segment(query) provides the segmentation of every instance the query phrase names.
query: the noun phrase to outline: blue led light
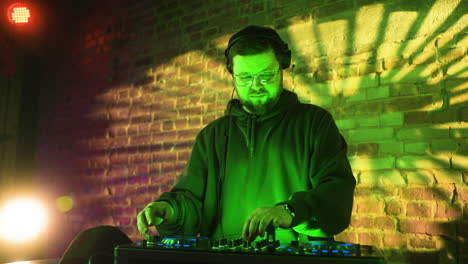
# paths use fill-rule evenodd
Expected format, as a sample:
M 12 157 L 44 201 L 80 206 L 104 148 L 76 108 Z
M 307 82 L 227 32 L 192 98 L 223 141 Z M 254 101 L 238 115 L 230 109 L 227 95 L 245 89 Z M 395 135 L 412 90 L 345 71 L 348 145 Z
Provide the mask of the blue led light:
M 161 243 L 156 244 L 162 246 L 165 244 Z
M 285 248 L 285 246 L 280 246 L 280 248 Z
M 180 245 L 181 244 L 176 244 L 173 246 L 175 246 L 179 247 Z
M 292 249 L 288 249 L 288 251 L 292 251 Z
M 314 252 L 318 252 L 318 250 L 317 249 L 313 249 L 310 251 Z
M 184 245 L 184 247 L 190 247 L 190 245 Z
M 338 253 L 340 251 L 336 250 L 332 250 L 333 253 Z
M 141 242 L 137 242 L 137 245 L 141 245 L 143 243 Z
M 328 252 L 328 250 L 322 250 L 322 252 Z
M 339 244 L 342 246 L 352 246 L 352 244 Z
M 351 251 L 345 250 L 341 251 L 344 253 L 349 253 Z

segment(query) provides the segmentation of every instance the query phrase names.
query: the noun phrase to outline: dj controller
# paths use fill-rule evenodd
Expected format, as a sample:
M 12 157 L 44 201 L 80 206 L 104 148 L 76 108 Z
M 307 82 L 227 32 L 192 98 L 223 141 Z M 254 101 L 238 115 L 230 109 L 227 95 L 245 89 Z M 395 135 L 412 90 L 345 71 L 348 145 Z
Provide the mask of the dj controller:
M 343 264 L 350 263 L 369 264 L 386 263 L 380 253 L 372 246 L 341 242 L 320 240 L 304 242 L 292 241 L 287 245 L 281 245 L 280 240 L 275 240 L 274 234 L 268 234 L 264 240 L 252 242 L 241 238 L 233 240 L 224 239 L 216 240 L 211 240 L 206 237 L 186 237 L 182 236 L 164 237 L 153 236 L 149 240 L 132 244 L 117 246 L 114 250 L 114 264 L 181 264 L 185 263 L 198 264 L 232 264 L 237 263 L 247 264 L 251 263 L 260 264 L 286 263 L 291 264 Z

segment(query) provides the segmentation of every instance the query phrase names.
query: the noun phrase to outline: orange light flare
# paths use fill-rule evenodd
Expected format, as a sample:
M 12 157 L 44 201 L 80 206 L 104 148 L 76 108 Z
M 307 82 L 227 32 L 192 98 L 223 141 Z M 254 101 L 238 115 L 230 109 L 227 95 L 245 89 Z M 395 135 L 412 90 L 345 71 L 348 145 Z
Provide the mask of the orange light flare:
M 15 3 L 9 6 L 7 13 L 7 16 L 10 23 L 18 25 L 24 25 L 29 23 L 30 22 L 31 14 L 30 8 L 24 4 L 20 3 Z

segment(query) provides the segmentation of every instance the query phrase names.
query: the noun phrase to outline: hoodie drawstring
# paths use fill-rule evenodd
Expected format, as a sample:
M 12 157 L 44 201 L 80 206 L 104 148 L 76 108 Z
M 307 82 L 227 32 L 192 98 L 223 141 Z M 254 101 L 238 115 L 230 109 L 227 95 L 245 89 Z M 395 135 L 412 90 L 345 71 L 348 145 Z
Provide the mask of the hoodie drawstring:
M 249 116 L 248 129 L 249 133 L 248 140 L 248 147 L 250 151 L 250 157 L 253 157 L 254 151 L 254 146 L 255 142 L 254 141 L 255 137 L 254 135 L 255 129 L 255 125 L 257 116 L 253 115 L 251 116 Z

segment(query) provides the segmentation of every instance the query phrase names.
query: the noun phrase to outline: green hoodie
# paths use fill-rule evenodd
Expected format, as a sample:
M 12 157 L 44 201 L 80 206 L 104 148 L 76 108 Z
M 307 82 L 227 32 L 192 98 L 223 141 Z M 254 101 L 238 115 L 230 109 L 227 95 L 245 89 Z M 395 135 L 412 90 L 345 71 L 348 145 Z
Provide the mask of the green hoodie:
M 214 121 L 201 130 L 197 137 L 187 166 L 170 192 L 163 193 L 157 201 L 168 201 L 174 209 L 174 217 L 172 221 L 156 226 L 161 236 L 177 235 L 194 236 L 198 234 L 214 239 L 225 238 L 233 239 L 242 237 L 242 229 L 249 215 L 258 207 L 270 207 L 280 203 L 287 203 L 294 209 L 296 216 L 290 229 L 278 228 L 276 236 L 283 244 L 292 240 L 307 241 L 307 236 L 318 237 L 326 237 L 333 236 L 343 231 L 349 225 L 353 200 L 353 194 L 356 183 L 346 154 L 347 144 L 339 132 L 329 112 L 315 105 L 300 103 L 296 94 L 284 89 L 279 100 L 271 112 L 262 116 L 253 115 L 246 112 L 237 98 L 229 102 L 224 116 Z

